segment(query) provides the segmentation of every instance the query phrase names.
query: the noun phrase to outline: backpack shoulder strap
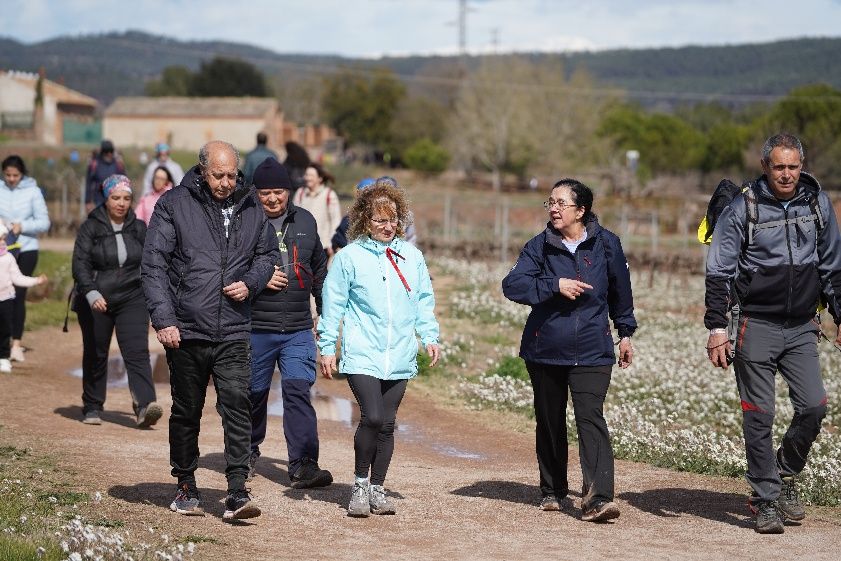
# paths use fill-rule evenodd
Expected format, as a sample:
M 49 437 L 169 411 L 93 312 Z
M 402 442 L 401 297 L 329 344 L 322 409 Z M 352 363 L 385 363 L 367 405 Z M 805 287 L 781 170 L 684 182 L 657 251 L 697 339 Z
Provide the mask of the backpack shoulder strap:
M 753 183 L 748 181 L 742 184 L 742 193 L 745 200 L 746 211 L 745 214 L 745 248 L 753 242 L 754 231 L 758 222 L 758 205 Z

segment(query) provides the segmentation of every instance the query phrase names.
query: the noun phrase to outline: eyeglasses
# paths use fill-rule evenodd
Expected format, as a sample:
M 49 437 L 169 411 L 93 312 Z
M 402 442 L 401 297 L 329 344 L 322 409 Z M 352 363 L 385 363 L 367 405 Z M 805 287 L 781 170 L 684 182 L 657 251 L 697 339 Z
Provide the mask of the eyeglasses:
M 395 226 L 399 223 L 398 219 L 376 219 L 372 218 L 371 220 L 376 226 L 381 227 L 382 227 L 388 223 Z
M 557 201 L 552 199 L 543 202 L 543 207 L 548 210 L 556 206 L 562 211 L 567 208 L 579 206 L 575 204 L 565 204 L 561 201 Z

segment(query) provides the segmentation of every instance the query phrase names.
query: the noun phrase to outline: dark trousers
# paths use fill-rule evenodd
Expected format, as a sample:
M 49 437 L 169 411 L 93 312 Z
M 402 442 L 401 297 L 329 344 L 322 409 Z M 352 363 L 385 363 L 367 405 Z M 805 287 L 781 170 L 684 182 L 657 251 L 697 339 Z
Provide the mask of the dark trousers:
M 567 476 L 568 446 L 566 420 L 568 389 L 571 394 L 578 436 L 579 458 L 583 476 L 582 507 L 586 508 L 595 502 L 614 500 L 614 460 L 609 433 L 603 414 L 603 405 L 610 383 L 612 366 L 555 366 L 526 362 L 534 393 L 534 403 L 536 422 L 536 449 L 540 478 L 541 494 L 564 498 L 568 493 L 569 488 Z
M 370 469 L 370 484 L 383 485 L 393 453 L 394 445 L 394 430 L 397 411 L 406 389 L 407 380 L 381 380 L 372 376 L 361 374 L 347 375 L 349 385 L 360 408 L 360 420 L 354 438 L 355 462 L 355 475 L 360 478 L 368 477 Z
M 0 301 L 0 359 L 8 359 L 10 356 L 10 350 L 12 330 L 14 299 Z
M 119 305 L 108 304 L 108 312 L 102 313 L 91 310 L 84 296 L 78 295 L 75 308 L 83 339 L 83 392 L 82 397 L 84 414 L 91 410 L 102 411 L 106 397 L 108 366 L 108 356 L 112 335 L 116 331 L 117 340 L 127 372 L 128 383 L 133 402 L 135 414 L 143 407 L 156 400 L 156 393 L 152 376 L 148 345 L 149 318 L 143 297 L 139 295 Z
M 212 378 L 217 395 L 216 409 L 222 420 L 226 466 L 226 475 L 229 491 L 243 489 L 249 468 L 251 424 L 249 395 L 250 363 L 250 346 L 247 340 L 216 342 L 197 340 L 181 340 L 180 348 L 167 350 L 173 404 L 169 423 L 170 459 L 172 474 L 180 482 L 196 479 L 194 473 L 198 465 L 199 451 L 198 442 L 201 420 L 209 379 Z
M 23 334 L 25 323 L 26 313 L 25 300 L 28 287 L 15 287 L 15 294 L 12 324 L 12 339 L 21 340 Z M 28 276 L 32 276 L 38 261 L 38 250 L 19 253 L 17 260 L 18 266 L 22 274 Z
M 259 455 L 259 446 L 265 439 L 267 430 L 268 402 L 271 382 L 276 364 L 281 374 L 281 387 L 283 410 L 283 427 L 289 463 L 288 470 L 291 475 L 296 473 L 304 459 L 319 460 L 319 445 L 316 414 L 311 402 L 310 390 L 315 380 L 316 353 L 314 336 L 310 328 L 290 333 L 284 333 L 254 330 L 251 335 L 252 352 L 250 394 L 252 426 L 251 441 L 251 450 Z
M 748 317 L 742 314 L 739 327 L 734 365 L 743 413 L 743 425 L 748 467 L 746 477 L 756 497 L 763 500 L 777 500 L 781 489 L 781 478 L 795 475 L 801 472 L 805 466 L 808 454 L 821 429 L 821 423 L 826 414 L 827 395 L 821 378 L 817 347 L 818 326 L 811 321 L 793 326 Z M 789 396 L 794 409 L 794 416 L 776 452 L 773 447 L 773 422 L 775 414 L 775 375 L 778 370 L 789 387 Z

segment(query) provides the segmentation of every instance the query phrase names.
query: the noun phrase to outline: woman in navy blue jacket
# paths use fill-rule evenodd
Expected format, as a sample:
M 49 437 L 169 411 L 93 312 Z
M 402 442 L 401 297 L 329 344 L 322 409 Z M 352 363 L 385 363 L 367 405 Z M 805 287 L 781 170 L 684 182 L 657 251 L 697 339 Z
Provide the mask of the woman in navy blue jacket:
M 525 245 L 514 267 L 501 283 L 507 299 L 532 307 L 523 332 L 520 355 L 525 360 L 533 388 L 536 423 L 536 444 L 542 499 L 540 506 L 542 510 L 559 510 L 568 495 L 566 410 L 568 389 L 572 395 L 583 479 L 582 502 L 582 521 L 601 521 L 617 518 L 620 512 L 614 501 L 614 465 L 609 433 L 603 414 L 603 404 L 610 382 L 612 366 L 616 361 L 609 317 L 620 335 L 618 366 L 626 369 L 634 357 L 630 339 L 636 328 L 629 271 L 619 238 L 600 226 L 592 211 L 593 193 L 588 187 L 574 179 L 562 179 L 554 185 L 549 200 L 544 203 L 549 213 L 549 221 L 545 230 Z

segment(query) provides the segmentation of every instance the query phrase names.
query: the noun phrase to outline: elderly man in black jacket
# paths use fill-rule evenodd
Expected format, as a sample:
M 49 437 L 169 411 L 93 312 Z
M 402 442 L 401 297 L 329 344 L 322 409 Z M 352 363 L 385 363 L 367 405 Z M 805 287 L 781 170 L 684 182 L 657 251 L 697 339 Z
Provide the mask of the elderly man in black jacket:
M 254 170 L 253 181 L 260 202 L 276 232 L 280 258 L 276 265 L 273 277 L 253 305 L 251 342 L 252 346 L 252 374 L 250 391 L 252 426 L 250 467 L 252 477 L 260 452 L 259 447 L 266 435 L 268 396 L 276 363 L 280 371 L 283 411 L 283 427 L 287 447 L 289 476 L 293 488 L 319 487 L 332 484 L 332 475 L 318 466 L 319 446 L 316 414 L 310 400 L 310 390 L 316 378 L 316 352 L 309 295 L 314 295 L 318 314 L 321 308 L 321 290 L 327 271 L 327 257 L 319 238 L 315 219 L 307 210 L 294 206 L 290 199 L 292 184 L 285 167 L 274 159 L 267 158 Z
M 213 141 L 204 145 L 199 152 L 199 164 L 188 172 L 178 187 L 164 194 L 156 205 L 148 230 L 142 260 L 142 277 L 144 293 L 158 340 L 165 346 L 170 372 L 173 402 L 170 420 L 170 456 L 173 476 L 178 478 L 178 491 L 170 510 L 187 515 L 203 515 L 194 474 L 198 463 L 198 438 L 207 385 L 211 374 L 217 393 L 217 410 L 222 418 L 225 441 L 226 473 L 228 488 L 224 518 L 242 519 L 259 516 L 260 510 L 252 501 L 245 487 L 249 466 L 251 422 L 249 401 L 251 301 L 270 281 L 278 254 L 274 233 L 252 188 L 243 186 L 237 150 L 227 142 Z

